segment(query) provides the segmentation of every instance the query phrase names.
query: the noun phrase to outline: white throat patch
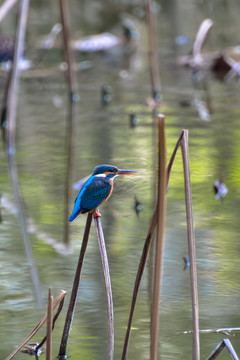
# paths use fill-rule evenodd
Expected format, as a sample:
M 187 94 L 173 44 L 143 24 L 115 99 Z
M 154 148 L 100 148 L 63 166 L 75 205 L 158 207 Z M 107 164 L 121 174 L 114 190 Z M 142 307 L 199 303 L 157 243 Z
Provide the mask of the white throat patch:
M 106 177 L 106 175 L 104 174 L 98 174 L 94 176 L 98 177 Z

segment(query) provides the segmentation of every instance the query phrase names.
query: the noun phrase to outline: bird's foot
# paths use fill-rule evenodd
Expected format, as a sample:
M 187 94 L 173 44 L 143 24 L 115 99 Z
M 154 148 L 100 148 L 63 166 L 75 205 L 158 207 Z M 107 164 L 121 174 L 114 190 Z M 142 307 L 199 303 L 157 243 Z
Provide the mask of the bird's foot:
M 102 217 L 99 211 L 97 210 L 96 210 L 93 215 L 94 219 L 95 218 L 101 217 L 100 218 Z

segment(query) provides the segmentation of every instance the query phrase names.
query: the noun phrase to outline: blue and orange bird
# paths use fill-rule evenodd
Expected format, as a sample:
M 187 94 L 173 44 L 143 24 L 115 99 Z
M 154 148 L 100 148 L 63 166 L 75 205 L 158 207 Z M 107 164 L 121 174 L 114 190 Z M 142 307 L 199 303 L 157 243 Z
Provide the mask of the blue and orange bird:
M 70 222 L 74 220 L 79 214 L 83 214 L 89 212 L 94 213 L 94 217 L 101 216 L 97 210 L 99 206 L 103 203 L 111 196 L 113 188 L 113 181 L 116 176 L 121 175 L 128 175 L 137 174 L 137 171 L 119 169 L 114 166 L 105 164 L 103 165 L 96 166 L 91 176 L 84 181 L 80 186 L 80 190 L 75 202 L 72 214 L 69 219 Z

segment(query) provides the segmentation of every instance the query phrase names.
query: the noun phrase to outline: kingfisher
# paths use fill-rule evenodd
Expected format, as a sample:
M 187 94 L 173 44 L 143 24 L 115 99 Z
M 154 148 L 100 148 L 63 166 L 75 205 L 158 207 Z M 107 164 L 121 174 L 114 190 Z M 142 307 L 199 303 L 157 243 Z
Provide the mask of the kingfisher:
M 83 214 L 89 212 L 94 213 L 94 217 L 102 217 L 98 211 L 98 207 L 103 203 L 111 196 L 113 189 L 113 179 L 119 175 L 128 175 L 139 174 L 135 171 L 130 170 L 118 169 L 116 166 L 104 164 L 102 165 L 96 166 L 91 176 L 84 179 L 80 185 L 80 190 L 78 195 L 77 195 L 72 213 L 69 219 L 70 222 L 74 220 L 79 214 Z

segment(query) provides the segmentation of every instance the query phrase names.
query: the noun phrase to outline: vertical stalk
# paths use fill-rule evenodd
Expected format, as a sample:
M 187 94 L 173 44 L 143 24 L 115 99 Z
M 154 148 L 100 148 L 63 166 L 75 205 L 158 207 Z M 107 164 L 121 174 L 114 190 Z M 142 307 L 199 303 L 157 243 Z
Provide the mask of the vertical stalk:
M 53 312 L 53 298 L 51 290 L 51 288 L 49 288 L 48 299 L 48 308 L 47 327 L 47 333 L 46 352 L 46 360 L 51 360 L 52 358 L 52 330 Z
M 188 246 L 190 265 L 191 292 L 192 300 L 192 312 L 193 334 L 193 360 L 200 360 L 200 352 L 199 329 L 199 318 L 198 295 L 197 277 L 196 254 L 195 238 L 193 217 L 192 200 L 191 194 L 190 171 L 189 163 L 188 140 L 188 131 L 184 129 L 181 145 L 184 172 L 185 194 L 186 212 L 187 224 Z
M 108 316 L 108 360 L 113 360 L 114 352 L 114 332 L 113 309 L 113 304 L 111 284 L 109 267 L 107 253 L 105 244 L 103 231 L 102 229 L 101 218 L 99 217 L 95 217 L 95 226 L 96 226 L 98 242 L 101 256 L 104 276 L 106 291 L 107 300 Z
M 69 110 L 67 122 L 66 135 L 66 175 L 65 191 L 64 208 L 64 220 L 63 239 L 65 243 L 69 244 L 69 224 L 68 219 L 70 210 L 69 208 L 71 191 L 72 177 L 72 165 L 73 143 L 73 120 L 74 116 L 73 107 L 77 100 L 77 80 L 76 75 L 74 69 L 74 56 L 73 51 L 70 44 L 70 17 L 68 3 L 70 3 L 66 0 L 59 0 L 60 12 L 61 16 L 64 54 L 67 65 L 66 75 L 68 87 L 69 103 Z
M 158 346 L 159 320 L 159 308 L 162 282 L 163 262 L 164 240 L 165 220 L 166 186 L 166 143 L 165 138 L 164 119 L 164 115 L 158 115 L 158 120 L 159 142 L 158 146 L 159 162 L 158 194 L 157 221 L 157 234 L 155 256 L 154 286 L 153 287 L 153 298 L 151 318 L 151 341 L 150 348 L 151 360 L 157 360 Z
M 59 359 L 65 359 L 66 357 L 66 351 L 72 324 L 76 303 L 78 292 L 80 280 L 81 271 L 82 271 L 83 262 L 85 254 L 89 236 L 92 219 L 92 214 L 88 214 L 82 244 L 80 252 L 79 257 L 78 263 L 74 279 L 71 295 L 67 313 L 64 327 L 58 356 Z

